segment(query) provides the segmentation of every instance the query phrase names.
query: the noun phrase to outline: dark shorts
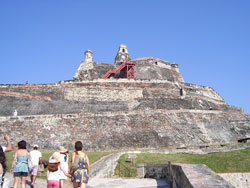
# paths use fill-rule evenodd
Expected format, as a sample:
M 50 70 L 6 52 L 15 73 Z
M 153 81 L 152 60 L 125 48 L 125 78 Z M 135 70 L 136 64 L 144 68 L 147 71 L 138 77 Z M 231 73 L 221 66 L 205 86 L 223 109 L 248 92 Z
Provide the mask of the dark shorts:
M 16 176 L 20 177 L 23 176 L 27 177 L 28 176 L 28 172 L 14 172 L 14 178 Z

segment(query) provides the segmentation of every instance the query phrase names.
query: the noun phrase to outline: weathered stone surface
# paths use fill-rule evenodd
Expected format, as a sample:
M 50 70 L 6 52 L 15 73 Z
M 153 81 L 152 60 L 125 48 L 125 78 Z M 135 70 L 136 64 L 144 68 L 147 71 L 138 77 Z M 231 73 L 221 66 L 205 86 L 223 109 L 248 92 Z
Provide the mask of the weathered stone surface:
M 207 188 L 235 188 L 234 186 L 227 182 L 221 177 L 211 170 L 205 165 L 199 165 L 181 164 L 175 164 L 177 165 L 173 165 L 174 171 L 176 171 L 178 174 L 179 168 L 180 166 L 181 168 L 191 185 L 191 187 L 198 188 L 206 187 Z M 190 186 L 183 186 L 181 187 L 186 187 L 188 188 Z
M 250 186 L 250 173 L 219 173 L 218 175 L 220 176 L 233 185 L 238 188 L 249 188 Z
M 165 110 L 149 110 L 146 114 L 145 111 L 123 112 L 108 112 L 55 115 L 5 117 L 0 117 L 0 132 L 7 132 L 13 139 L 13 143 L 21 139 L 25 139 L 30 143 L 35 141 L 43 148 L 55 148 L 61 145 L 69 148 L 73 148 L 73 143 L 77 140 L 82 140 L 84 143 L 84 149 L 91 151 L 127 149 L 144 148 L 157 148 L 171 146 L 196 145 L 209 144 L 221 144 L 237 142 L 237 139 L 249 133 L 250 127 L 250 122 L 241 114 L 229 112 L 211 111 L 185 110 L 180 111 L 178 110 L 171 111 Z M 232 117 L 246 121 L 244 125 L 238 125 L 231 121 Z M 53 140 L 53 142 L 46 142 L 46 140 Z M 29 135 L 35 135 L 30 138 Z
M 173 68 L 169 62 L 156 58 L 151 57 L 147 58 L 140 58 L 133 60 L 136 61 L 136 79 L 141 80 L 151 80 L 153 77 L 153 79 L 162 80 L 166 80 L 174 82 L 184 82 L 184 81 L 180 73 L 179 74 L 179 69 Z

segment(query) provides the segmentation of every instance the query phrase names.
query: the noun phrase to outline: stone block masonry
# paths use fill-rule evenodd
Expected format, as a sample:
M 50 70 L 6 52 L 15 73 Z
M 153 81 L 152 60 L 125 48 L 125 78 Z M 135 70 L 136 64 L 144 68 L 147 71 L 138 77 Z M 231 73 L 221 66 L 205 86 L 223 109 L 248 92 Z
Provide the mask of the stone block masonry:
M 9 134 L 13 138 L 12 142 L 15 143 L 23 139 L 32 144 L 34 141 L 44 149 L 56 149 L 60 144 L 68 148 L 73 148 L 74 141 L 81 140 L 84 142 L 84 149 L 88 151 L 106 151 L 124 149 L 147 148 L 159 148 L 171 146 L 196 145 L 209 144 L 217 144 L 237 142 L 237 138 L 250 132 L 250 123 L 246 124 L 244 128 L 230 123 L 230 118 L 234 116 L 245 121 L 245 117 L 240 114 L 229 112 L 185 110 L 180 111 L 172 110 L 149 110 L 148 112 L 142 111 L 126 112 L 110 112 L 52 115 L 31 116 L 5 117 L 0 117 L 0 132 Z
M 244 113 L 241 109 L 230 106 L 211 88 L 191 84 L 171 82 L 166 80 L 105 80 L 99 80 L 76 82 L 59 82 L 55 84 L 11 85 L 0 85 L 0 131 L 2 134 L 7 133 L 14 139 L 13 144 L 23 139 L 27 140 L 31 144 L 34 142 L 38 143 L 43 149 L 52 149 L 62 145 L 68 148 L 73 148 L 74 141 L 81 140 L 84 142 L 84 149 L 90 151 L 103 151 L 140 148 L 156 148 L 174 146 L 212 144 L 221 144 L 235 142 L 240 138 L 250 134 L 249 121 L 249 116 Z M 13 113 L 16 108 L 18 115 L 14 118 Z

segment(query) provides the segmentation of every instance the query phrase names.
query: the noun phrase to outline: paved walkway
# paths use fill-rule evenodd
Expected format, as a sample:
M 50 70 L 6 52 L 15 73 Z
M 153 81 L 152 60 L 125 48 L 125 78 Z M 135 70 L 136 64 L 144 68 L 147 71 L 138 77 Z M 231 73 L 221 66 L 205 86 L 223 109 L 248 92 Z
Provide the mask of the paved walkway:
M 36 182 L 34 187 L 37 188 L 46 188 L 47 186 L 47 181 L 44 179 L 37 178 Z M 12 188 L 13 184 L 13 175 L 9 173 L 6 173 L 5 178 L 6 180 L 6 177 L 9 181 L 9 188 Z M 26 181 L 26 188 L 29 188 L 30 186 L 30 177 L 28 177 Z M 65 188 L 71 188 L 73 187 L 70 182 L 67 182 Z M 20 183 L 20 179 L 19 182 L 19 187 L 21 187 Z
M 94 178 L 89 181 L 87 188 L 170 188 L 168 184 L 163 180 L 145 179 L 133 179 L 115 178 Z M 47 187 L 47 183 L 45 179 L 37 179 L 36 183 L 34 187 L 37 188 L 45 188 Z M 13 184 L 13 178 L 12 174 L 8 173 L 7 172 L 6 177 L 9 181 L 10 180 L 9 188 L 12 188 Z M 66 182 L 65 188 L 71 188 L 73 187 L 71 183 L 72 182 Z M 30 188 L 30 181 L 28 178 L 26 181 L 26 188 Z
M 170 188 L 169 184 L 167 184 L 165 180 L 146 179 L 133 179 L 115 178 L 94 178 L 94 179 L 90 181 L 87 187 L 88 188 Z

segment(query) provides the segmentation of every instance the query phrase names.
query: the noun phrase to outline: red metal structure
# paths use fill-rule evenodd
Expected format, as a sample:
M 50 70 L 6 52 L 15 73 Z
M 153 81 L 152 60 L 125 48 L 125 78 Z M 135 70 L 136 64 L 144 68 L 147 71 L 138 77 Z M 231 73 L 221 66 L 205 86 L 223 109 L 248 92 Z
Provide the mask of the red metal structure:
M 106 74 L 101 77 L 104 79 L 109 78 L 115 75 L 120 72 L 120 76 L 121 78 L 134 79 L 136 78 L 136 72 L 135 68 L 136 62 L 134 61 L 125 61 L 127 62 L 123 62 L 120 66 L 113 70 L 109 70 Z

